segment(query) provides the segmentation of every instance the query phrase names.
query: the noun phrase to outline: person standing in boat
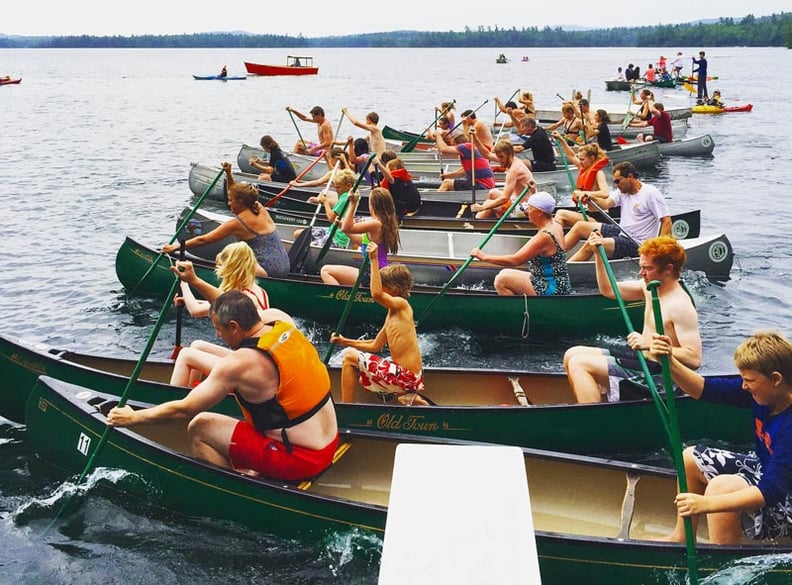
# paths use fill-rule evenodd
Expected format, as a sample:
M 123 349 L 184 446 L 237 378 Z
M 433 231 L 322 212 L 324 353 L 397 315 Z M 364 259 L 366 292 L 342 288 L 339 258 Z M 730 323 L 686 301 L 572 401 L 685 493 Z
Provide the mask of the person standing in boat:
M 678 542 L 685 541 L 684 518 L 692 517 L 695 534 L 696 519 L 706 513 L 710 541 L 722 545 L 740 545 L 743 534 L 752 539 L 780 539 L 792 536 L 792 343 L 777 331 L 759 331 L 744 341 L 735 349 L 734 360 L 740 377 L 703 377 L 685 365 L 675 354 L 671 338 L 666 335 L 653 335 L 649 354 L 655 357 L 668 356 L 672 379 L 685 393 L 696 399 L 753 410 L 754 450 L 748 454 L 700 444 L 686 448 L 683 453 L 688 492 L 676 495 L 675 502 L 679 515 L 676 527 L 667 540 Z
M 655 140 L 661 143 L 667 143 L 672 142 L 673 138 L 672 122 L 669 114 L 665 112 L 663 103 L 657 102 L 651 108 L 652 117 L 647 121 L 631 121 L 630 127 L 652 127 L 653 132 L 648 134 L 641 133 L 637 135 L 637 140 L 641 142 L 650 142 Z
M 568 250 L 573 248 L 579 241 L 588 239 L 593 231 L 601 233 L 603 246 L 607 256 L 614 259 L 638 256 L 638 243 L 659 235 L 671 235 L 672 223 L 667 204 L 661 192 L 655 187 L 640 181 L 637 169 L 630 161 L 622 161 L 613 167 L 613 182 L 616 188 L 612 192 L 590 191 L 581 192 L 575 191 L 573 198 L 580 198 L 584 204 L 589 204 L 590 212 L 596 210 L 589 202 L 593 201 L 605 211 L 619 205 L 621 209 L 620 228 L 611 224 L 582 219 L 582 215 L 568 210 L 560 210 L 556 215 L 556 219 L 568 225 L 570 220 L 579 217 L 565 236 L 565 246 Z M 570 261 L 583 261 L 591 259 L 595 251 L 586 242 L 570 259 Z
M 276 226 L 266 208 L 258 202 L 258 189 L 248 183 L 235 183 L 229 162 L 224 162 L 223 166 L 226 176 L 229 207 L 234 216 L 209 232 L 189 239 L 184 242 L 185 248 L 189 249 L 223 240 L 228 237 L 235 237 L 247 243 L 253 250 L 259 265 L 256 275 L 282 278 L 288 275 L 290 267 L 288 255 L 277 231 Z M 180 249 L 180 243 L 162 245 L 163 253 L 172 253 Z
M 692 72 L 697 75 L 697 104 L 704 104 L 708 99 L 707 83 L 708 63 L 705 55 L 705 51 L 699 51 L 699 58 L 692 57 L 694 67 Z
M 620 399 L 619 381 L 624 380 L 643 380 L 643 370 L 634 352 L 642 351 L 656 383 L 662 384 L 660 363 L 649 352 L 653 337 L 656 332 L 651 294 L 645 284 L 655 280 L 661 282 L 657 290 L 662 310 L 664 330 L 668 333 L 675 357 L 685 366 L 695 369 L 700 368 L 702 357 L 702 346 L 696 309 L 690 296 L 678 279 L 687 256 L 684 249 L 673 236 L 661 236 L 644 241 L 639 248 L 640 280 L 624 281 L 617 283 L 619 293 L 625 302 L 641 301 L 645 303 L 643 331 L 629 333 L 626 339 L 629 349 L 610 350 L 597 347 L 575 346 L 564 352 L 564 367 L 577 403 L 615 402 Z M 616 298 L 600 254 L 595 254 L 597 280 L 600 293 L 609 298 Z M 592 249 L 603 244 L 603 235 L 598 231 L 593 231 L 587 243 Z
M 503 189 L 493 189 L 489 191 L 488 199 L 481 203 L 474 203 L 471 207 L 471 211 L 475 213 L 478 220 L 492 217 L 499 218 L 507 211 L 515 197 L 521 194 L 526 187 L 535 187 L 535 182 L 531 172 L 521 159 L 516 158 L 513 146 L 508 138 L 500 140 L 495 146 L 493 153 L 488 153 L 488 158 L 502 166 L 506 171 L 505 180 Z
M 330 465 L 338 444 L 338 426 L 330 389 L 329 375 L 314 346 L 291 322 L 281 320 L 263 321 L 251 298 L 238 291 L 228 291 L 213 302 L 211 318 L 218 335 L 232 350 L 213 367 L 209 375 L 182 399 L 166 402 L 149 408 L 134 410 L 128 406 L 114 408 L 108 413 L 107 422 L 110 426 L 127 427 L 176 420 L 188 421 L 187 429 L 194 456 L 221 467 L 251 472 L 286 481 L 299 481 L 316 476 Z M 207 411 L 226 398 L 233 391 L 245 420 Z
M 369 196 L 369 210 L 370 216 L 355 220 L 355 213 L 360 196 L 359 192 L 355 191 L 349 194 L 349 202 L 340 222 L 340 229 L 357 245 L 363 247 L 365 252 L 365 246 L 371 242 L 378 243 L 378 264 L 381 269 L 388 265 L 388 254 L 394 254 L 398 252 L 399 244 L 399 228 L 395 208 L 391 194 L 384 188 L 378 187 L 372 190 Z M 326 264 L 321 268 L 320 277 L 325 284 L 350 286 L 356 282 L 359 271 L 358 267 L 347 265 Z
M 535 117 L 528 117 L 522 121 L 519 130 L 519 134 L 523 141 L 521 145 L 515 145 L 515 152 L 519 153 L 530 149 L 532 154 L 532 160 L 526 159 L 522 159 L 523 163 L 533 172 L 552 171 L 556 170 L 555 153 L 551 142 L 544 128 L 538 126 Z
M 674 78 L 678 80 L 680 79 L 681 72 L 684 66 L 683 61 L 683 53 L 680 51 L 678 51 L 676 56 L 671 63 Z
M 537 296 L 564 295 L 572 292 L 566 261 L 563 228 L 552 216 L 555 206 L 555 200 L 548 192 L 538 192 L 528 197 L 526 215 L 537 228 L 537 233 L 515 253 L 506 255 L 489 255 L 476 248 L 472 250 L 470 255 L 479 260 L 507 267 L 526 266 L 527 270 L 508 268 L 501 270 L 494 279 L 494 286 L 497 293 L 504 296 L 520 295 Z
M 295 145 L 294 152 L 300 154 L 307 154 L 311 156 L 319 156 L 324 152 L 330 150 L 333 145 L 334 134 L 332 124 L 325 116 L 325 112 L 323 108 L 319 106 L 315 106 L 310 110 L 311 118 L 305 115 L 288 105 L 286 111 L 294 114 L 303 121 L 313 123 L 317 125 L 318 142 L 313 142 L 306 144 L 300 139 Z
M 277 142 L 270 135 L 263 135 L 260 141 L 261 148 L 269 153 L 268 161 L 264 161 L 258 157 L 251 157 L 249 162 L 252 167 L 260 171 L 259 179 L 265 181 L 273 181 L 283 183 L 288 183 L 296 178 L 296 173 L 293 165 L 289 159 L 285 156 Z
M 495 187 L 494 174 L 489 162 L 468 139 L 464 134 L 460 133 L 454 137 L 454 146 L 447 146 L 440 131 L 433 134 L 438 151 L 443 154 L 458 154 L 462 167 L 448 173 L 440 173 L 441 183 L 438 191 L 457 191 L 473 189 L 473 172 L 475 172 L 475 184 L 477 189 L 491 189 Z M 475 129 L 471 129 L 475 134 Z
M 335 333 L 330 338 L 331 343 L 348 348 L 343 353 L 342 376 L 342 402 L 354 402 L 357 381 L 368 391 L 383 394 L 396 394 L 400 403 L 408 405 L 429 405 L 418 393 L 424 390 L 422 371 L 422 360 L 411 306 L 408 301 L 413 284 L 413 276 L 403 264 L 392 264 L 380 270 L 377 260 L 379 256 L 378 247 L 375 243 L 369 243 L 366 252 L 371 260 L 370 289 L 371 297 L 388 311 L 383 325 L 374 339 L 350 339 Z M 390 358 L 378 356 L 373 352 L 380 352 L 387 343 L 390 351 Z

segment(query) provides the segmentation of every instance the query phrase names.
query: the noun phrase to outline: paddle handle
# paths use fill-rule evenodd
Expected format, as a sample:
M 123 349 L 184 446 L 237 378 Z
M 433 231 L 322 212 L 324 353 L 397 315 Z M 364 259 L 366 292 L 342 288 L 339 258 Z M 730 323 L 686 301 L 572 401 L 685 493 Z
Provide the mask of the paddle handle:
M 679 490 L 683 493 L 688 491 L 688 487 L 684 463 L 673 381 L 671 376 L 669 356 L 661 354 L 660 359 L 666 398 L 669 438 L 678 478 Z M 698 570 L 697 555 L 695 547 L 695 536 L 691 518 L 687 516 L 684 520 L 689 577 L 691 585 L 698 584 Z M 657 280 L 647 283 L 647 288 L 650 292 L 656 332 L 664 336 L 664 324 L 658 289 L 661 284 Z

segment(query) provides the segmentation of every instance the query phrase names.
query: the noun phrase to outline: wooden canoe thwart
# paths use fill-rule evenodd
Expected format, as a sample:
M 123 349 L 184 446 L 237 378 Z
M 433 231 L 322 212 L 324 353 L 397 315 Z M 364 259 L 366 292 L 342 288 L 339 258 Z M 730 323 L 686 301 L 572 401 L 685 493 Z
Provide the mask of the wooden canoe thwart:
M 220 468 L 190 456 L 185 422 L 114 430 L 95 460 L 95 466 L 123 469 L 143 481 L 123 481 L 108 486 L 167 510 L 187 516 L 211 517 L 237 523 L 250 529 L 319 543 L 332 534 L 354 529 L 383 536 L 397 444 L 401 443 L 454 445 L 451 441 L 427 440 L 412 436 L 342 431 L 336 461 L 319 476 L 297 485 Z M 651 466 L 526 448 L 522 452 L 528 479 L 540 572 L 544 583 L 584 583 L 591 585 L 619 583 L 644 584 L 684 580 L 686 568 L 685 545 L 658 542 L 675 525 L 676 476 L 671 470 Z M 42 376 L 32 391 L 26 409 L 26 441 L 41 460 L 69 473 L 80 473 L 106 428 L 106 414 L 118 401 L 118 397 Z M 789 539 L 771 542 L 748 542 L 738 547 L 697 545 L 699 573 L 704 577 L 725 565 L 750 556 L 792 553 Z M 792 578 L 792 564 L 786 561 L 762 576 L 772 585 L 788 584 Z M 133 409 L 147 405 L 131 402 Z M 700 525 L 700 537 L 704 534 L 704 522 Z

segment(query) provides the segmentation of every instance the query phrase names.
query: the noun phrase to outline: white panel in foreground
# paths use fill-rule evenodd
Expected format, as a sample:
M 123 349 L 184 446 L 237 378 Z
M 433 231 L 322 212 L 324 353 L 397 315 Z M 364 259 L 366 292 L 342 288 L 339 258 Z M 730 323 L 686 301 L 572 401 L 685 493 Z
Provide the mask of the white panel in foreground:
M 497 446 L 462 446 L 401 444 L 397 447 L 378 585 L 502 585 L 512 583 L 532 585 L 541 583 L 524 460 L 521 450 L 515 447 Z

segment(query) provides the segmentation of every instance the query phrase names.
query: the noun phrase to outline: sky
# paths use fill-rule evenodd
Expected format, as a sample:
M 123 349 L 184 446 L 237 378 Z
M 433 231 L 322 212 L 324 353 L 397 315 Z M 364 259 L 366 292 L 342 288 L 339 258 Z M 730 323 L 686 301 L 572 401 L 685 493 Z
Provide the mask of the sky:
M 741 18 L 749 13 L 758 17 L 792 10 L 789 0 L 756 0 L 747 4 L 717 0 L 665 0 L 658 4 L 658 10 L 651 10 L 652 3 L 637 3 L 633 0 L 612 0 L 601 5 L 589 0 L 567 0 L 563 2 L 520 2 L 491 5 L 445 0 L 380 0 L 375 3 L 361 1 L 336 4 L 315 0 L 301 0 L 296 5 L 275 1 L 254 2 L 191 0 L 134 0 L 130 2 L 109 2 L 105 0 L 48 0 L 13 2 L 9 0 L 0 19 L 0 35 L 100 35 L 178 34 L 200 32 L 242 31 L 259 34 L 303 35 L 309 37 L 401 30 L 460 31 L 468 27 L 475 30 L 480 26 L 506 28 L 573 26 L 600 28 L 640 25 L 675 24 L 722 17 Z

